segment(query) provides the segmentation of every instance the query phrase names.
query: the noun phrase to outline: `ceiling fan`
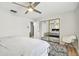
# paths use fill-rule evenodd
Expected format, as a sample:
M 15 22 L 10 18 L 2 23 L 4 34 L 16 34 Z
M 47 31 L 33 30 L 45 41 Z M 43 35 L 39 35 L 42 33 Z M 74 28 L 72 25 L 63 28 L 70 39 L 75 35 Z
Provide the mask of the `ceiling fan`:
M 19 4 L 15 2 L 11 2 L 14 4 L 18 5 L 22 7 L 27 8 L 27 10 L 25 12 L 26 15 L 27 13 L 33 11 L 39 13 L 39 14 L 43 13 L 38 10 L 34 8 L 41 2 L 33 2 L 35 3 L 31 2 L 27 2 L 30 4 L 27 6 L 20 4 Z

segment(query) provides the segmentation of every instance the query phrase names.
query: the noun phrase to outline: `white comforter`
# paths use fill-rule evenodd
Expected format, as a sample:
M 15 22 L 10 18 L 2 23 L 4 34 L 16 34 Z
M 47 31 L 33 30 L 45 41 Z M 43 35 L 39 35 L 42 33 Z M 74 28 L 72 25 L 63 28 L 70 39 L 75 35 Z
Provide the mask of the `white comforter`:
M 47 55 L 48 49 L 50 45 L 46 42 L 38 39 L 35 39 L 23 37 L 10 37 L 8 38 L 4 38 L 0 39 L 0 56 L 43 56 Z

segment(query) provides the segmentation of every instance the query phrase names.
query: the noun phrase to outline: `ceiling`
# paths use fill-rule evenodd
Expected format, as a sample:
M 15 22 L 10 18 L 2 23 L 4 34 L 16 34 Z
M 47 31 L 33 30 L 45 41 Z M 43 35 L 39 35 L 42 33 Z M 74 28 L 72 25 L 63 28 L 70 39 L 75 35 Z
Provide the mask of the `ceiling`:
M 35 12 L 29 12 L 28 14 L 24 14 L 27 9 L 17 5 L 13 4 L 10 2 L 0 2 L 0 10 L 1 10 L 7 13 L 7 12 L 11 13 L 10 10 L 12 9 L 17 11 L 17 13 L 15 15 L 22 17 L 28 17 L 26 18 L 36 19 L 41 17 L 45 17 L 51 15 L 58 14 L 66 12 L 71 11 L 76 9 L 78 3 L 76 2 L 40 2 L 40 4 L 35 8 L 41 11 L 42 13 L 43 14 L 39 14 Z M 18 2 L 16 3 L 22 4 L 27 6 L 29 4 L 26 2 Z M 12 14 L 13 14 L 13 13 L 12 12 Z

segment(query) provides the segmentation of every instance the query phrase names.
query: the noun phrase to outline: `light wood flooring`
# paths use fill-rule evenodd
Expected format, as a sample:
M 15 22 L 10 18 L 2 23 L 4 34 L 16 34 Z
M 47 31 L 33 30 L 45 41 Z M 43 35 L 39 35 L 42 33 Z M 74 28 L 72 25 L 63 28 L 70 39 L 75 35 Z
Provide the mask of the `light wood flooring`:
M 69 56 L 78 56 L 78 54 L 77 50 L 73 47 L 67 47 L 68 55 Z

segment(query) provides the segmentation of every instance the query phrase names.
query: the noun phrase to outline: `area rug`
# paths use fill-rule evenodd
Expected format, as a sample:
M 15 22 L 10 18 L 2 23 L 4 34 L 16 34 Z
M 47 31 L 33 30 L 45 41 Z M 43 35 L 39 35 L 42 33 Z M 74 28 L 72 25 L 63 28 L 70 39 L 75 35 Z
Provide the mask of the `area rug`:
M 51 42 L 48 43 L 51 45 L 50 49 L 49 56 L 68 56 L 66 46 L 61 45 L 57 43 Z

